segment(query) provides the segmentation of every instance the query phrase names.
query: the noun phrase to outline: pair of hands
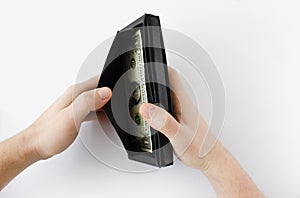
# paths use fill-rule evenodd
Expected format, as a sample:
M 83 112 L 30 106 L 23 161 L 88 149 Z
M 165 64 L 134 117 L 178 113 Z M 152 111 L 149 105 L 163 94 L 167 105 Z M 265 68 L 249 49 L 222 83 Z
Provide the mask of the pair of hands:
M 202 118 L 186 92 L 178 74 L 173 69 L 169 68 L 169 74 L 174 114 L 174 117 L 160 107 L 148 103 L 142 104 L 139 110 L 141 115 L 152 127 L 166 135 L 172 143 L 175 153 L 180 160 L 185 164 L 191 167 L 201 170 L 205 174 L 215 190 L 218 197 L 264 197 L 251 179 L 234 158 L 213 136 L 208 130 L 208 126 Z M 98 110 L 110 100 L 112 93 L 110 89 L 106 87 L 95 89 L 98 81 L 98 77 L 94 77 L 82 83 L 77 84 L 67 89 L 64 94 L 57 99 L 33 124 L 21 133 L 1 143 L 0 144 L 0 174 L 2 178 L 0 180 L 0 190 L 19 173 L 32 164 L 39 160 L 47 159 L 65 150 L 74 141 L 78 134 L 81 123 L 88 118 L 90 113 Z M 97 117 L 101 120 L 101 115 Z
M 106 87 L 95 89 L 98 81 L 98 77 L 94 77 L 84 82 L 72 86 L 67 89 L 64 94 L 57 99 L 30 127 L 30 135 L 32 142 L 32 149 L 40 159 L 47 159 L 63 151 L 74 141 L 77 136 L 80 125 L 88 116 L 90 112 L 98 110 L 110 100 L 112 93 L 110 89 Z M 174 116 L 173 117 L 163 109 L 155 105 L 147 103 L 140 106 L 140 113 L 145 120 L 154 128 L 162 132 L 168 137 L 172 144 L 175 152 L 179 159 L 189 166 L 200 169 L 208 169 L 208 161 L 205 157 L 201 159 L 199 151 L 208 130 L 207 124 L 201 117 L 185 91 L 178 74 L 174 70 L 169 67 L 169 75 L 171 88 Z

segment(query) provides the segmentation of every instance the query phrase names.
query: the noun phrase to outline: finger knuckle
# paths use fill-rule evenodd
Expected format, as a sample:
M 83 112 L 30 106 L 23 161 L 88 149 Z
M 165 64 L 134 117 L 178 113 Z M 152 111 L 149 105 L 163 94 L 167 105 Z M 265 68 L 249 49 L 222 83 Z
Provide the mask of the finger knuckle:
M 177 127 L 173 126 L 174 124 L 172 121 L 171 117 L 167 116 L 163 124 L 162 123 L 161 131 L 163 131 L 170 136 L 172 134 L 175 132 L 175 128 Z
M 83 94 L 82 92 L 82 96 L 84 104 L 86 108 L 90 108 L 91 106 L 90 98 L 88 93 L 87 92 L 84 92 Z
M 75 119 L 74 115 L 74 111 L 73 107 L 70 106 L 70 107 L 66 109 L 65 108 L 63 112 L 64 114 L 65 126 L 67 130 L 67 131 L 71 131 L 76 129 Z
M 161 129 L 164 130 L 169 130 L 170 127 L 171 129 L 171 123 L 172 125 L 170 117 L 166 117 L 162 125 Z
M 71 85 L 66 89 L 67 94 L 68 93 L 72 93 L 73 92 L 75 88 L 75 84 Z

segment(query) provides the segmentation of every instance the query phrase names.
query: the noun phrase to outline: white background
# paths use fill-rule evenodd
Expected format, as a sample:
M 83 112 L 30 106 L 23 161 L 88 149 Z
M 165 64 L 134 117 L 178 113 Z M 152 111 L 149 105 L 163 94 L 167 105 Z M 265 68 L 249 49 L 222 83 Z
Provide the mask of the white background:
M 300 4 L 296 1 L 227 0 L 217 1 L 206 0 L 198 1 L 102 1 L 50 1 L 46 3 L 39 1 L 12 1 L 0 1 L 0 137 L 1 141 L 19 132 L 35 120 L 51 102 L 62 93 L 68 85 L 72 84 L 82 63 L 86 57 L 95 47 L 122 27 L 146 12 L 159 15 L 163 26 L 185 33 L 200 44 L 210 55 L 215 62 L 223 79 L 226 93 L 226 120 L 221 140 L 239 161 L 267 197 L 300 197 L 300 156 L 299 95 L 300 81 L 299 77 L 300 55 Z M 80 141 L 76 140 L 74 144 L 63 153 L 49 160 L 36 163 L 21 174 L 0 193 L 0 198 L 81 197 L 149 197 L 159 196 L 172 197 L 216 197 L 209 183 L 201 173 L 186 167 L 177 161 L 175 166 L 150 173 L 140 174 L 133 174 L 116 171 L 101 164 L 88 153 Z

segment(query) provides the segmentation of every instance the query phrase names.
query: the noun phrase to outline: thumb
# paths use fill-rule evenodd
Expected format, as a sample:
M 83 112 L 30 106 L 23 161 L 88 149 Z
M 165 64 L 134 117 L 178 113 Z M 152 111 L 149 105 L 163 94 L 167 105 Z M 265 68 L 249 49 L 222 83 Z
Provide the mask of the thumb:
M 147 103 L 145 103 L 141 105 L 140 110 L 139 110 L 141 115 L 151 127 L 161 132 L 165 135 L 171 140 L 177 133 L 180 128 L 180 123 L 176 122 L 178 121 L 172 117 L 167 111 L 153 104 Z
M 99 109 L 107 103 L 111 97 L 112 93 L 110 89 L 106 87 L 102 87 L 104 88 L 100 88 L 84 92 L 79 95 L 70 106 L 73 112 L 73 115 L 75 119 L 76 126 L 80 126 L 80 124 L 90 112 Z

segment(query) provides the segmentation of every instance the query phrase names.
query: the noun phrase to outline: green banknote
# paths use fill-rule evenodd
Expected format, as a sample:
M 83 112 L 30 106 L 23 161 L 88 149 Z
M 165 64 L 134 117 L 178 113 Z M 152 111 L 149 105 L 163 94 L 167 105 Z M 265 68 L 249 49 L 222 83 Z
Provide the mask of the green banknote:
M 129 105 L 129 112 L 131 117 L 135 123 L 134 129 L 132 129 L 135 137 L 134 144 L 138 145 L 142 150 L 148 152 L 152 152 L 151 132 L 149 124 L 143 119 L 139 113 L 139 107 L 144 103 L 148 103 L 147 95 L 145 79 L 145 72 L 143 56 L 142 39 L 140 30 L 137 30 L 133 36 L 134 45 L 134 49 L 128 52 L 126 59 L 126 65 L 129 70 L 128 80 L 130 81 L 130 86 L 133 91 L 130 96 Z

